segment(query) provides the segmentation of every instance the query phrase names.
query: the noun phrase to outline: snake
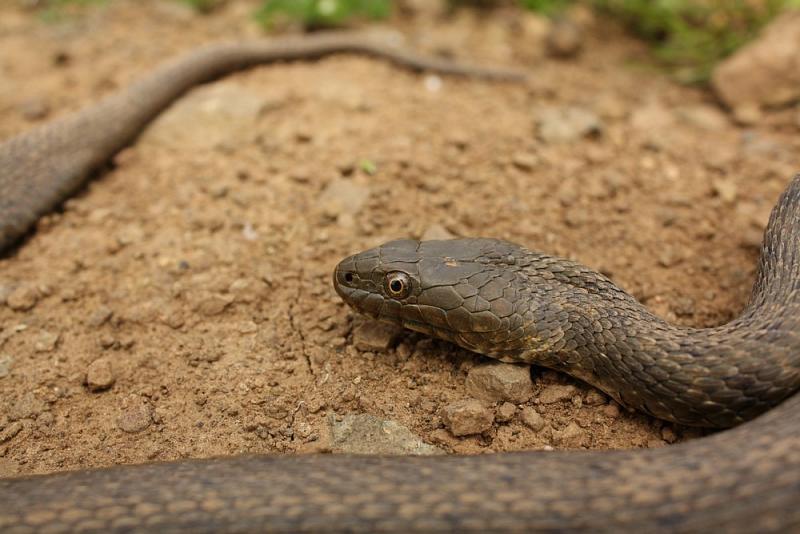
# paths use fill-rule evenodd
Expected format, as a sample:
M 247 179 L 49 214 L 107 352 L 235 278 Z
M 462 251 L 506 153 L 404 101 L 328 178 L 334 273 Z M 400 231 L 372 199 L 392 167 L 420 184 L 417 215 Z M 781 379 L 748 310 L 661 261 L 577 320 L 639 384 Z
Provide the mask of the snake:
M 722 429 L 707 436 L 662 448 L 601 451 L 529 451 L 467 456 L 251 455 L 142 464 L 0 479 L 0 532 L 488 532 L 698 532 L 800 532 L 800 310 L 800 174 L 779 197 L 765 231 L 757 277 L 750 302 L 738 318 L 725 325 L 706 329 L 674 326 L 657 317 L 603 275 L 573 261 L 536 252 L 508 242 L 486 238 L 437 241 L 397 240 L 343 259 L 333 270 L 334 290 L 357 312 L 437 337 L 498 360 L 540 365 L 573 375 L 607 393 L 623 406 L 683 424 Z M 267 62 L 316 59 L 334 53 L 367 54 L 415 70 L 499 80 L 521 80 L 525 73 L 419 56 L 357 33 L 337 33 L 209 45 L 168 63 L 131 85 L 82 110 L 0 143 L 0 250 L 12 255 L 38 219 L 76 191 L 116 152 L 134 140 L 147 123 L 189 88 L 239 69 Z

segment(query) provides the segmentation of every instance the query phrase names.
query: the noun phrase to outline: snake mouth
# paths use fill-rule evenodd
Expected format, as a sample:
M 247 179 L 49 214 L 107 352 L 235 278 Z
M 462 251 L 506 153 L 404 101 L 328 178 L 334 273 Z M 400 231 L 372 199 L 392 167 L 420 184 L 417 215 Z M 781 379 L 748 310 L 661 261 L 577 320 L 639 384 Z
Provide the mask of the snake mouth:
M 358 313 L 384 323 L 399 325 L 409 330 L 449 340 L 453 340 L 460 332 L 443 325 L 436 326 L 427 322 L 404 317 L 402 310 L 405 305 L 398 301 L 384 296 L 376 291 L 375 284 L 372 280 L 362 278 L 353 268 L 351 258 L 347 258 L 338 265 L 334 271 L 333 278 L 334 289 L 340 297 L 345 302 Z

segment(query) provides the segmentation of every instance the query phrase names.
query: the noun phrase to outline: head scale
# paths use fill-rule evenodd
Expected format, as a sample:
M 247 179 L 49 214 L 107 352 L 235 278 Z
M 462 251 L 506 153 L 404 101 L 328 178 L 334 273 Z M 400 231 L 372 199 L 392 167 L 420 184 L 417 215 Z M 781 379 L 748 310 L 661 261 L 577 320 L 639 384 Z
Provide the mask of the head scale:
M 454 342 L 466 348 L 497 357 L 518 350 L 524 342 L 527 308 L 519 297 L 527 279 L 521 267 L 531 253 L 511 243 L 490 239 L 456 239 L 440 241 L 423 241 L 405 240 L 393 241 L 347 258 L 336 267 L 334 274 L 334 286 L 338 294 L 354 309 L 371 317 Z

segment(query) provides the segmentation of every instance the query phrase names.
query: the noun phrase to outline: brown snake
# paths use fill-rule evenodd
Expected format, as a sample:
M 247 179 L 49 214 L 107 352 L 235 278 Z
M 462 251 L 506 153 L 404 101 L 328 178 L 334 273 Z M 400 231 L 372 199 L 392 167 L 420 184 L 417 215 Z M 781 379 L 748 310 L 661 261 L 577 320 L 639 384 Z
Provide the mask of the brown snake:
M 543 255 L 498 240 L 396 241 L 344 260 L 333 275 L 336 289 L 356 310 L 443 338 L 496 358 L 537 363 L 568 372 L 603 389 L 622 403 L 660 417 L 685 423 L 721 427 L 755 419 L 725 432 L 667 448 L 623 451 L 513 453 L 467 457 L 258 456 L 148 464 L 0 480 L 0 532 L 140 531 L 363 531 L 500 530 L 685 532 L 712 529 L 735 532 L 800 530 L 800 395 L 792 395 L 800 385 L 800 271 L 800 175 L 779 199 L 767 229 L 753 298 L 741 317 L 727 325 L 710 329 L 677 328 L 657 319 L 603 276 L 573 262 Z M 75 191 L 99 165 L 132 140 L 151 119 L 189 87 L 237 69 L 268 61 L 315 58 L 334 52 L 358 52 L 386 58 L 410 68 L 493 78 L 513 78 L 515 73 L 466 67 L 419 57 L 347 34 L 211 46 L 163 67 L 136 84 L 72 116 L 61 119 L 0 144 L 0 249 L 9 249 L 37 219 Z

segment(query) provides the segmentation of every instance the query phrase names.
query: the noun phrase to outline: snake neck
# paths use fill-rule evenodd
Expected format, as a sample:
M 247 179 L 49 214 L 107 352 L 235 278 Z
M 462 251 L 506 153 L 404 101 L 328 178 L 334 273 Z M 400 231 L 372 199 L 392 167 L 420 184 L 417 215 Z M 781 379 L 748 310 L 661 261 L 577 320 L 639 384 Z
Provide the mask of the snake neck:
M 725 325 L 703 329 L 674 326 L 657 317 L 607 279 L 577 264 L 572 264 L 563 280 L 574 290 L 560 300 L 557 324 L 535 324 L 530 333 L 532 349 L 493 355 L 500 358 L 535 363 L 570 374 L 603 390 L 623 405 L 665 419 L 688 425 L 726 428 L 750 419 L 778 404 L 800 388 L 800 353 L 795 349 L 800 343 L 800 251 L 800 178 L 798 174 L 782 195 L 773 211 L 765 233 L 758 273 L 751 301 L 739 317 Z M 538 276 L 549 257 L 537 255 L 527 268 Z

